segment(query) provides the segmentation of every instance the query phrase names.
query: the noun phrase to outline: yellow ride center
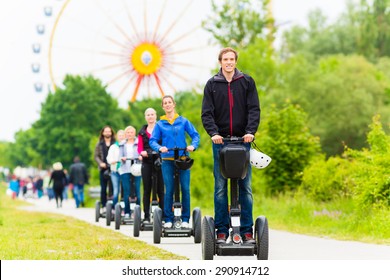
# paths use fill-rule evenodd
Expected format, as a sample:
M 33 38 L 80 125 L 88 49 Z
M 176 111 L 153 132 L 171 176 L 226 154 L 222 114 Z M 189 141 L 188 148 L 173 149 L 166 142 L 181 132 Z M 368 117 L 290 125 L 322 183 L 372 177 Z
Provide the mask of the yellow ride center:
M 130 57 L 130 61 L 135 70 L 140 74 L 145 75 L 149 75 L 157 72 L 160 68 L 162 64 L 163 55 L 160 49 L 155 44 L 149 43 L 142 43 L 136 47 Z

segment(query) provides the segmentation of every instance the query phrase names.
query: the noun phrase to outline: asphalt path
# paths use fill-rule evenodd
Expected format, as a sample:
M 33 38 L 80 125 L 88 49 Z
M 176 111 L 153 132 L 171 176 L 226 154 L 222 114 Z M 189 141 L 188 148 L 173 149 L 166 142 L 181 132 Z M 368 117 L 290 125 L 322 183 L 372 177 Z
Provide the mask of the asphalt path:
M 352 241 L 340 241 L 322 237 L 314 237 L 269 229 L 269 260 L 390 260 L 390 246 L 370 244 Z M 117 231 L 131 238 L 135 238 L 157 247 L 188 258 L 192 260 L 202 260 L 201 244 L 195 244 L 193 237 L 189 238 L 167 238 L 161 237 L 161 244 L 153 244 L 153 231 L 141 231 L 139 237 L 133 237 L 133 225 L 121 225 L 120 230 L 115 230 L 114 222 L 109 226 L 106 225 L 106 220 L 102 218 L 95 222 L 95 208 L 76 208 L 74 200 L 72 199 L 65 200 L 62 208 L 56 208 L 54 200 L 49 201 L 47 197 L 39 199 L 27 199 L 32 205 L 23 207 L 24 210 L 55 213 L 73 217 L 84 221 L 94 225 Z M 256 260 L 255 256 L 247 256 L 243 257 L 233 256 L 214 256 L 214 260 Z

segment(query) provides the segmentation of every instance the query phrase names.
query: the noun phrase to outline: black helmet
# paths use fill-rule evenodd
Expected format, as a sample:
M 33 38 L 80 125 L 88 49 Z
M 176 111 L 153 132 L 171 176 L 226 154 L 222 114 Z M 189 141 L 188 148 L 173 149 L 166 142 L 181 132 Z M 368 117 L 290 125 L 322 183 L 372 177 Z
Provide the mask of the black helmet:
M 191 158 L 187 156 L 185 158 L 181 159 L 179 159 L 175 160 L 175 166 L 180 169 L 182 170 L 186 170 L 191 168 L 193 164 L 194 160 Z

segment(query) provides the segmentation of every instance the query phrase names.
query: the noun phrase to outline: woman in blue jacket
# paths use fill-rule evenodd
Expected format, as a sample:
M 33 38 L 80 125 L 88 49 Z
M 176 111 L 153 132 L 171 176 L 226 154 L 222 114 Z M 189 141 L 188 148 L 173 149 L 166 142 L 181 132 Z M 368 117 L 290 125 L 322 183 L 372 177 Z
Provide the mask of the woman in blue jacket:
M 151 136 L 149 143 L 152 149 L 161 153 L 162 161 L 162 167 L 163 179 L 165 184 L 164 209 L 165 223 L 164 227 L 168 228 L 172 227 L 174 215 L 172 210 L 174 190 L 174 151 L 168 150 L 174 148 L 187 148 L 185 153 L 193 151 L 198 147 L 200 138 L 199 134 L 191 122 L 185 118 L 178 115 L 175 111 L 176 104 L 172 96 L 167 95 L 162 98 L 162 107 L 165 113 L 156 124 Z M 182 228 L 189 228 L 190 209 L 190 169 L 186 170 L 180 170 L 180 180 L 182 199 Z M 191 144 L 187 146 L 186 139 L 186 132 L 191 138 Z

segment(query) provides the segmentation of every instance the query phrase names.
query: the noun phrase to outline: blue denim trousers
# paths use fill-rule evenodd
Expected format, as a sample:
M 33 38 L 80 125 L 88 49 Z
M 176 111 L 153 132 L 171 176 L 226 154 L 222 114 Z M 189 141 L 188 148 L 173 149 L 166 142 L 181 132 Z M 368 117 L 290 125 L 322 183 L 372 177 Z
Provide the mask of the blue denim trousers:
M 223 177 L 220 171 L 219 156 L 220 149 L 226 145 L 224 144 L 213 144 L 214 174 L 214 204 L 215 222 L 215 226 L 217 233 L 223 233 L 228 234 L 229 230 L 229 221 L 228 198 L 228 180 Z M 251 166 L 249 163 L 246 178 L 238 180 L 239 190 L 239 203 L 241 208 L 240 227 L 241 234 L 249 233 L 253 233 L 253 199 L 251 185 Z M 250 144 L 243 144 L 250 150 Z
M 135 185 L 136 191 L 135 189 L 137 200 L 137 205 L 140 205 L 141 197 L 140 190 L 141 176 L 131 176 L 131 173 L 125 173 L 119 176 L 122 181 L 123 192 L 125 207 L 125 214 L 130 214 L 130 204 L 129 199 L 131 192 L 132 183 L 132 179 L 134 179 Z
M 78 185 L 76 183 L 73 187 L 73 193 L 77 209 L 79 207 L 81 203 L 84 203 L 84 185 Z
M 119 197 L 120 183 L 121 178 L 120 177 L 119 173 L 115 171 L 112 171 L 111 174 L 111 180 L 113 188 L 113 206 L 115 206 L 118 202 Z
M 173 205 L 174 193 L 174 168 L 175 168 L 173 160 L 162 160 L 162 168 L 163 178 L 165 186 L 164 207 L 165 222 L 173 222 L 174 214 L 172 210 Z M 179 170 L 181 192 L 182 214 L 182 222 L 189 222 L 190 216 L 190 169 L 186 170 Z

